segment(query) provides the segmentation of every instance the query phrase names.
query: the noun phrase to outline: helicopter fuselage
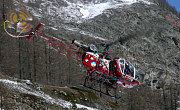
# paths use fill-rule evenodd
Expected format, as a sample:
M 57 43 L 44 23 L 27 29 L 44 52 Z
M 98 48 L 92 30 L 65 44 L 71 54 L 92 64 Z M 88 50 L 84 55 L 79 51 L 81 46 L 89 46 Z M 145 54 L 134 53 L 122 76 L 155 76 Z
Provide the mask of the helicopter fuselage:
M 90 76 L 94 73 L 98 74 L 99 75 L 103 76 L 107 79 L 108 79 L 110 83 L 120 85 L 128 88 L 132 88 L 139 85 L 139 79 L 137 77 L 135 68 L 133 67 L 134 70 L 132 71 L 128 71 L 127 73 L 126 69 L 129 68 L 124 64 L 126 63 L 124 59 L 119 58 L 113 59 L 106 57 L 100 53 L 90 52 L 86 52 L 82 59 L 82 62 L 84 66 L 88 72 Z

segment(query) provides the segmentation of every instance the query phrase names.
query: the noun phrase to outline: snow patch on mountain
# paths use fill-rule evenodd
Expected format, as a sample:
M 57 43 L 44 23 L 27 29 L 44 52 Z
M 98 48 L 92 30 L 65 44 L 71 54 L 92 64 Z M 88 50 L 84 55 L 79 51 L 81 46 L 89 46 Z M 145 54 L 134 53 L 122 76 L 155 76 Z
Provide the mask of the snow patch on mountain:
M 106 10 L 114 8 L 121 8 L 124 6 L 142 2 L 145 4 L 149 4 L 147 5 L 154 4 L 146 0 L 108 0 L 104 2 L 100 1 L 101 0 L 96 0 L 96 2 L 79 2 L 81 1 L 75 2 L 71 2 L 67 0 L 58 1 L 56 0 L 39 0 L 37 4 L 37 0 L 23 0 L 24 3 L 26 3 L 26 7 L 30 7 L 34 6 L 32 4 L 35 4 L 36 7 L 31 8 L 31 10 L 29 10 L 39 17 L 39 14 L 44 14 L 48 16 L 44 16 L 44 18 L 46 17 L 52 20 L 52 18 L 60 18 L 66 22 L 72 22 L 81 23 L 89 19 L 91 19 L 99 15 L 104 13 Z M 14 0 L 14 2 L 17 6 L 19 0 Z M 30 4 L 28 4 L 29 2 Z
M 83 15 L 82 18 L 87 18 L 89 15 L 89 11 L 82 8 L 80 8 L 80 11 L 82 14 Z
M 52 0 L 12 0 L 14 1 L 14 5 L 18 7 L 25 7 L 27 11 L 29 11 L 34 17 L 39 19 L 40 21 L 42 18 L 48 20 L 54 28 L 51 28 L 57 31 L 60 28 L 64 28 L 62 25 L 62 21 L 64 23 L 73 23 L 71 22 L 78 23 L 82 23 L 94 18 L 106 12 L 110 9 L 121 8 L 128 6 L 135 3 L 140 3 L 140 2 L 148 5 L 153 4 L 147 0 L 107 0 L 102 2 L 102 0 L 97 0 L 93 2 L 92 1 L 88 2 L 79 1 L 61 0 L 62 1 Z M 108 40 L 103 38 L 92 34 L 92 33 L 84 31 L 84 30 L 77 29 L 73 29 L 69 27 L 67 28 L 64 29 L 66 29 L 71 31 L 75 31 L 93 38 L 95 39 L 106 40 Z
M 86 5 L 80 4 L 76 4 L 80 6 L 80 11 L 83 16 L 82 17 L 82 18 L 87 19 L 91 19 L 101 14 L 106 10 L 114 7 L 113 4 L 113 2 L 106 2 L 106 3 L 92 4 L 94 3 L 88 4 L 84 4 Z
M 24 3 L 28 3 L 30 1 L 28 0 L 23 0 Z
M 68 10 L 71 6 L 72 9 L 76 8 L 78 10 L 76 10 L 78 14 L 80 11 L 81 15 L 82 13 L 81 18 L 84 18 L 80 20 L 89 19 L 91 19 L 101 14 L 106 10 L 114 8 L 118 8 L 122 7 L 126 5 L 130 5 L 136 3 L 142 2 L 149 5 L 152 4 L 152 3 L 146 0 L 110 0 L 106 2 L 99 3 L 99 2 L 96 3 L 90 2 L 86 4 L 80 3 L 82 2 L 78 2 L 75 4 L 76 3 L 71 3 L 66 0 L 64 0 L 69 6 L 68 5 Z M 71 15 L 70 12 L 69 15 Z
M 39 90 L 39 91 L 33 89 L 28 86 L 27 84 L 31 84 L 32 83 L 28 80 L 23 83 L 15 81 L 13 81 L 6 79 L 0 79 L 0 82 L 4 83 L 8 88 L 9 86 L 9 89 L 19 91 L 19 92 L 28 94 L 36 96 L 43 99 L 44 100 L 48 103 L 55 104 L 61 106 L 61 107 L 71 109 L 73 105 L 72 103 L 61 99 L 53 98 L 47 94 L 42 91 Z M 97 110 L 97 109 L 85 106 L 80 104 L 76 104 L 77 108 L 81 108 L 89 110 Z

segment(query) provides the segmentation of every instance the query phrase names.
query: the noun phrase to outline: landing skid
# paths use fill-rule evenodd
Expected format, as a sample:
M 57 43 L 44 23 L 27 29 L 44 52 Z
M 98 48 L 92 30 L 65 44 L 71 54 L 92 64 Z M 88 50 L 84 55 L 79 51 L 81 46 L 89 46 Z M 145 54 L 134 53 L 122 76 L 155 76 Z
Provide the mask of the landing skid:
M 118 93 L 117 91 L 119 87 L 118 85 L 114 85 L 113 82 L 114 81 L 117 79 L 113 79 L 109 77 L 107 77 L 101 74 L 93 74 L 90 76 L 87 72 L 87 75 L 84 82 L 83 87 L 85 87 L 89 89 L 93 90 L 100 93 L 100 97 L 101 95 L 102 94 L 112 97 L 116 99 L 118 99 L 121 97 L 117 97 L 117 93 Z M 105 86 L 104 88 L 101 86 Z M 113 94 L 115 95 L 110 95 Z
M 94 91 L 105 95 L 111 97 L 111 98 L 120 99 L 122 97 L 116 97 L 116 95 L 114 96 L 111 95 L 101 91 L 102 90 L 98 90 L 94 88 L 81 84 L 79 85 L 82 86 L 86 88 Z

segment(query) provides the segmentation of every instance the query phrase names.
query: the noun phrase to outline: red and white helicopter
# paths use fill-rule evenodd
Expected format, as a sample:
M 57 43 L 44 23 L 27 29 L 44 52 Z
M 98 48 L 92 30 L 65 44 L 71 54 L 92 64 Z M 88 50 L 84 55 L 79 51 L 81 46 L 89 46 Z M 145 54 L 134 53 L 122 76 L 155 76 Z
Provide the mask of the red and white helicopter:
M 140 85 L 140 75 L 138 71 L 136 69 L 133 64 L 132 64 L 128 61 L 122 58 L 110 58 L 107 51 L 112 44 L 107 44 L 109 45 L 102 44 L 106 47 L 105 48 L 103 52 L 98 51 L 95 45 L 91 44 L 88 46 L 84 45 L 80 43 L 75 40 L 72 41 L 72 44 L 56 38 L 44 33 L 40 30 L 44 25 L 43 23 L 39 23 L 35 28 L 31 28 L 30 23 L 32 19 L 24 10 L 20 10 L 16 13 L 12 12 L 14 11 L 9 12 L 7 19 L 4 23 L 4 29 L 7 33 L 8 34 L 13 37 L 25 37 L 28 39 L 30 39 L 34 37 L 38 38 L 45 42 L 49 45 L 53 47 L 55 49 L 65 54 L 70 56 L 73 59 L 81 63 L 82 63 L 87 71 L 87 75 L 85 79 L 84 85 L 86 86 L 87 81 L 97 81 L 101 83 L 105 84 L 109 86 L 121 86 L 126 88 L 130 88 L 137 87 Z M 19 33 L 18 36 L 11 35 L 7 30 L 6 27 L 6 23 L 13 25 L 16 25 L 17 28 Z M 28 35 L 20 36 L 20 34 L 25 32 L 29 32 L 29 34 Z M 108 91 L 107 89 L 107 93 L 108 95 Z
M 85 52 L 82 56 L 82 63 L 86 69 L 88 73 L 88 75 L 86 78 L 84 85 L 86 85 L 86 82 L 89 78 L 90 77 L 94 75 L 94 73 L 96 77 L 102 76 L 101 77 L 105 79 L 103 80 L 107 83 L 111 85 L 119 85 L 126 88 L 130 88 L 137 87 L 140 83 L 140 76 L 139 72 L 135 69 L 134 65 L 132 64 L 128 61 L 124 59 L 115 57 L 116 58 L 113 58 L 109 57 L 108 52 L 99 52 L 95 46 L 96 45 L 91 44 L 89 47 L 81 44 L 75 40 L 72 42 L 77 46 L 85 51 Z M 106 51 L 106 48 L 110 48 L 108 46 L 108 44 L 105 49 Z

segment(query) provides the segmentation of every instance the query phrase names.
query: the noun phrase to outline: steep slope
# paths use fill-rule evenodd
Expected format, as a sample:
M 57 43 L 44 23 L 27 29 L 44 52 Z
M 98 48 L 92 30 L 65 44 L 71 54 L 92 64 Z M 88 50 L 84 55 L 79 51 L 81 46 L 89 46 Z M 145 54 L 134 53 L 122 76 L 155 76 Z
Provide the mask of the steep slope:
M 177 21 L 179 19 L 169 11 L 161 8 L 158 4 L 152 1 L 142 0 L 125 0 L 91 1 L 69 1 L 65 0 L 59 1 L 52 0 L 50 1 L 46 0 L 38 1 L 38 2 L 31 0 L 26 0 L 22 1 L 14 1 L 15 6 L 19 7 L 23 7 L 30 11 L 35 17 L 42 20 L 44 19 L 48 20 L 47 29 L 51 28 L 52 32 L 49 33 L 57 33 L 66 40 L 75 38 L 80 39 L 86 43 L 95 43 L 93 39 L 97 39 L 96 42 L 100 42 L 103 41 L 108 42 L 118 40 L 119 37 L 125 37 L 129 40 L 121 45 L 117 44 L 119 49 L 112 47 L 112 52 L 116 52 L 119 53 L 115 55 L 125 58 L 134 62 L 138 66 L 139 70 L 144 76 L 144 81 L 147 81 L 151 86 L 153 81 L 157 87 L 163 87 L 164 83 L 170 84 L 173 79 L 179 84 L 178 77 L 179 77 L 178 72 L 180 67 L 179 58 L 179 40 L 178 36 L 180 35 L 179 31 L 179 27 L 173 24 L 171 21 L 164 17 L 164 14 L 173 18 Z M 71 36 L 74 32 L 78 34 L 75 36 Z M 85 36 L 79 35 L 80 34 L 84 34 Z M 71 32 L 72 34 L 66 34 Z M 87 36 L 90 38 L 85 38 Z
M 93 100 L 96 105 L 100 105 L 101 103 L 105 103 L 106 102 L 102 102 L 95 94 L 91 92 L 86 90 L 82 90 L 75 87 L 71 88 L 73 89 L 66 87 L 55 87 L 38 85 L 38 84 L 30 82 L 29 80 L 17 80 L 19 81 L 14 80 L 4 79 L 0 79 L 0 85 L 1 91 L 0 89 L 1 97 L 1 101 L 0 99 L 1 105 L 1 109 L 5 108 L 12 109 L 29 109 L 27 110 L 34 109 L 48 109 L 46 108 L 53 109 L 57 109 L 61 110 L 66 109 L 82 109 L 93 110 L 97 110 L 97 109 L 90 107 L 85 106 L 80 104 L 77 104 L 77 101 L 82 103 L 85 101 L 89 102 Z M 59 97 L 62 97 L 66 100 L 64 100 Z M 8 100 L 10 102 L 5 102 Z M 98 102 L 94 100 L 99 100 Z M 2 92 L 4 92 L 3 96 L 2 93 Z M 110 106 L 112 104 L 110 103 L 109 103 Z M 51 96 L 49 95 L 53 95 L 53 97 Z M 76 95 L 76 96 L 73 95 L 77 94 Z M 105 104 L 104 108 L 106 106 Z M 108 106 L 108 103 L 106 103 L 107 104 Z
M 43 109 L 49 109 L 56 110 L 54 109 L 62 110 L 66 109 L 89 110 L 119 110 L 119 109 L 123 110 L 132 109 L 145 110 L 150 108 L 153 109 L 174 109 L 179 106 L 179 98 L 175 96 L 180 90 L 180 89 L 171 85 L 171 88 L 166 88 L 163 92 L 158 90 L 159 91 L 156 91 L 146 87 L 141 87 L 137 89 L 132 89 L 127 91 L 126 89 L 121 88 L 119 91 L 120 99 L 115 99 L 102 94 L 98 94 L 88 90 L 83 89 L 85 88 L 73 87 L 70 88 L 68 87 L 47 86 L 31 82 L 32 81 L 26 80 L 20 80 L 18 79 L 5 76 L 0 73 L 0 104 L 1 102 L 0 108 L 3 109 L 26 109 L 30 110 Z M 174 94 L 169 94 L 169 93 L 173 93 Z M 165 100 L 164 98 L 165 95 Z

